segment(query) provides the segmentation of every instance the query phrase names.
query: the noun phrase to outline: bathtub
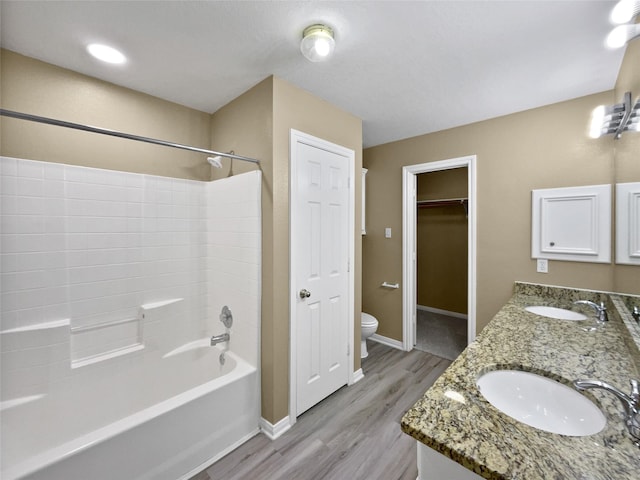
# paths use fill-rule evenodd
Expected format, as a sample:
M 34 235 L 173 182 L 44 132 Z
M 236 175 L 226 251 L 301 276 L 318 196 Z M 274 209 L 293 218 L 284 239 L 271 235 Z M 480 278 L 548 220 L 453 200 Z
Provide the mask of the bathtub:
M 220 363 L 221 348 L 208 346 L 208 339 L 200 339 L 186 344 L 152 361 L 142 352 L 111 360 L 122 364 L 107 369 L 97 365 L 79 369 L 45 395 L 32 395 L 4 402 L 1 417 L 2 479 L 7 480 L 71 480 L 89 478 L 93 480 L 188 479 L 257 433 L 259 422 L 259 379 L 257 369 L 230 351 L 224 353 L 224 365 Z

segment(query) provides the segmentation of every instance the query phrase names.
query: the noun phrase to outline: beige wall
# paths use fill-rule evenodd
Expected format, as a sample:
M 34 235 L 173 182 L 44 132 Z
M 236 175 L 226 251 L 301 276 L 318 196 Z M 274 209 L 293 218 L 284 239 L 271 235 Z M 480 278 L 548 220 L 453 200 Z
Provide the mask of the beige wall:
M 274 188 L 274 219 L 274 243 L 279 247 L 274 252 L 274 280 L 279 287 L 274 293 L 275 317 L 274 340 L 275 363 L 279 374 L 274 387 L 274 400 L 275 406 L 273 419 L 279 420 L 288 414 L 288 387 L 289 351 L 288 346 L 289 318 L 289 244 L 288 231 L 289 211 L 288 207 L 289 189 L 288 179 L 289 165 L 289 141 L 290 129 L 295 129 L 354 150 L 355 154 L 355 196 L 356 200 L 355 217 L 355 226 L 360 225 L 361 209 L 359 200 L 361 192 L 362 144 L 362 121 L 356 117 L 307 92 L 275 77 L 274 82 L 274 176 L 278 181 Z M 354 359 L 354 370 L 360 369 L 360 348 L 361 274 L 361 244 L 360 227 L 355 228 L 355 253 L 354 266 L 355 270 L 354 327 L 355 342 Z
M 262 341 L 262 416 L 273 424 L 289 414 L 289 298 L 290 293 L 289 270 L 289 139 L 290 129 L 296 129 L 352 149 L 356 152 L 355 168 L 358 173 L 362 166 L 362 122 L 357 118 L 308 93 L 276 77 L 270 77 L 214 114 L 212 124 L 212 139 L 223 151 L 234 149 L 237 143 L 245 149 L 251 145 L 264 152 L 259 156 L 264 177 L 263 186 Z M 358 229 L 356 237 L 354 325 L 356 333 L 354 369 L 360 368 L 359 347 L 361 299 L 360 295 L 361 259 L 360 234 Z M 214 176 L 228 176 L 229 161 L 225 159 L 223 171 L 213 171 Z M 361 178 L 356 174 L 356 198 L 360 198 Z M 356 226 L 360 223 L 361 207 L 356 203 Z M 241 170 L 241 166 L 234 165 L 234 174 Z
M 210 144 L 210 115 L 150 96 L 89 77 L 5 50 L 0 50 L 0 59 L 2 63 L 0 94 L 2 108 L 76 123 L 80 123 L 173 142 L 208 148 Z M 0 117 L 0 128 L 2 139 L 0 150 L 1 155 L 117 170 L 193 179 L 207 179 L 210 172 L 203 155 L 175 149 L 15 119 Z
M 613 141 L 615 152 L 615 183 L 634 182 L 640 182 L 640 133 L 631 132 L 625 134 L 618 140 Z M 637 101 L 640 96 L 640 40 L 636 40 L 629 43 L 615 88 L 615 103 L 621 102 L 625 91 L 631 91 L 633 101 Z M 613 291 L 626 292 L 640 294 L 640 266 L 616 265 Z
M 468 232 L 466 211 L 462 204 L 417 209 L 416 243 L 417 255 L 416 269 L 417 273 L 417 305 L 466 314 L 467 310 Z M 417 175 L 417 200 L 426 200 L 460 198 L 467 198 L 467 168 L 457 168 L 441 171 L 424 173 Z
M 384 292 L 378 287 L 383 280 L 396 281 L 402 278 L 402 195 L 401 176 L 402 166 L 454 158 L 473 154 L 477 155 L 477 331 L 481 330 L 510 296 L 514 280 L 608 290 L 613 287 L 614 265 L 551 261 L 548 274 L 536 273 L 535 261 L 531 257 L 531 189 L 609 183 L 613 181 L 613 152 L 610 138 L 592 140 L 586 136 L 591 111 L 596 105 L 613 102 L 613 91 L 598 94 L 469 125 L 382 145 L 364 150 L 364 166 L 369 169 L 367 177 L 367 211 L 373 213 L 368 218 L 368 233 L 363 242 L 363 308 L 379 319 L 379 334 L 398 340 L 402 340 L 402 290 Z M 396 233 L 392 239 L 384 239 L 384 227 L 392 227 Z

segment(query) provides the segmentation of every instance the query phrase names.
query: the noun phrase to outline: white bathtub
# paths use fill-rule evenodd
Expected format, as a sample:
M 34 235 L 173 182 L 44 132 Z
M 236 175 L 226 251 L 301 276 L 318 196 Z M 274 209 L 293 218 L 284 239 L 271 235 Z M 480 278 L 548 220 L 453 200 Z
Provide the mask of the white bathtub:
M 94 480 L 187 479 L 257 433 L 259 422 L 259 381 L 257 369 L 229 351 L 224 366 L 219 363 L 220 348 L 207 346 L 207 338 L 183 346 L 162 357 L 160 368 L 141 353 L 114 360 L 122 363 L 119 368 L 104 369 L 98 366 L 80 369 L 46 395 L 27 397 L 10 402 L 0 414 L 2 422 L 2 479 L 7 480 L 71 480 L 87 478 Z

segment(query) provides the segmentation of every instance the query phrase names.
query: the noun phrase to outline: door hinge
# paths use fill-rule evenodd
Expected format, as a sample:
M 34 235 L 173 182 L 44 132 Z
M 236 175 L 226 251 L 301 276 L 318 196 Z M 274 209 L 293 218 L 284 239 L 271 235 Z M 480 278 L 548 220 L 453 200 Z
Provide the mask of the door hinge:
M 347 272 L 350 272 L 350 259 L 348 259 L 347 264 Z
M 347 356 L 351 355 L 350 354 L 350 346 L 351 345 L 347 344 Z

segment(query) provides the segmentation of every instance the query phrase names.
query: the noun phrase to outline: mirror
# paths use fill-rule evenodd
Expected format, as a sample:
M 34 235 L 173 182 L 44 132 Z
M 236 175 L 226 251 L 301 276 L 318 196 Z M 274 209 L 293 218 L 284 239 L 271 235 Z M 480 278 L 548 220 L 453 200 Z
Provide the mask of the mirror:
M 620 139 L 616 140 L 609 136 L 603 141 L 611 142 L 611 147 L 614 151 L 613 160 L 614 164 L 613 175 L 615 184 L 635 182 L 640 182 L 640 139 L 640 132 L 625 132 Z M 636 101 L 640 95 L 640 39 L 629 41 L 619 73 L 615 89 L 615 99 L 621 99 L 626 91 L 632 91 L 632 101 Z M 616 264 L 614 266 L 614 291 L 628 294 L 640 295 L 640 265 Z

